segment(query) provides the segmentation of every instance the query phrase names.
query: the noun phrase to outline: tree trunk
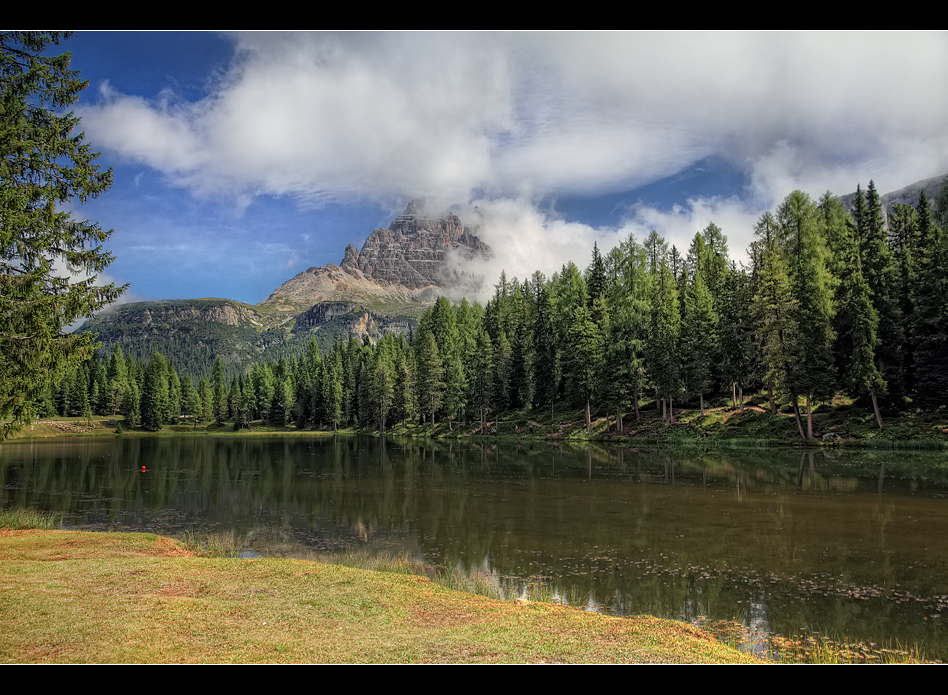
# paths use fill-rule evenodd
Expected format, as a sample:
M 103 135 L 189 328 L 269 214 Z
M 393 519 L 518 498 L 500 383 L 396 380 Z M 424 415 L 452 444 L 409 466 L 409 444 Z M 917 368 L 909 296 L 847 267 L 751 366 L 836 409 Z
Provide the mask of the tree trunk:
M 699 394 L 700 413 L 703 418 L 705 415 L 703 400 L 703 394 Z
M 777 410 L 774 398 L 772 385 L 768 383 L 767 390 L 768 394 L 769 408 L 772 415 L 776 414 Z
M 634 387 L 634 403 L 635 417 L 636 421 L 640 421 L 639 400 L 639 385 L 637 380 Z
M 798 426 L 798 430 L 802 440 L 806 441 L 806 437 L 803 429 L 802 420 L 799 410 L 798 399 L 797 395 L 794 392 L 791 396 L 795 418 Z
M 880 430 L 883 429 L 883 423 L 877 401 L 877 398 L 874 390 L 870 390 L 870 394 L 877 424 Z
M 808 439 L 814 439 L 813 430 L 812 405 L 812 399 L 810 394 L 807 394 L 806 399 L 807 413 L 807 417 L 808 421 L 807 428 Z
M 591 430 L 591 426 L 590 403 L 587 397 L 585 413 L 586 427 L 587 433 Z

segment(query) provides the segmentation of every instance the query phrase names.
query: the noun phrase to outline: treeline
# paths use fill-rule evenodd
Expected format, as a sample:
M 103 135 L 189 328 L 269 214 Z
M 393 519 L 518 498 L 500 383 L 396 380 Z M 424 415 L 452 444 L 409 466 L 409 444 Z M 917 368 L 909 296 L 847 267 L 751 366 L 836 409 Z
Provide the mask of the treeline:
M 182 419 L 232 421 L 236 429 L 253 420 L 307 427 L 385 429 L 395 422 L 486 422 L 493 413 L 529 408 L 550 410 L 558 403 L 584 409 L 587 428 L 594 414 L 606 414 L 622 432 L 625 418 L 640 418 L 640 403 L 654 399 L 668 423 L 675 423 L 675 407 L 686 403 L 703 411 L 706 398 L 726 396 L 742 409 L 746 392 L 765 393 L 771 413 L 786 405 L 793 409 L 801 438 L 813 438 L 812 407 L 842 392 L 872 404 L 880 429 L 885 408 L 904 409 L 908 399 L 925 408 L 948 404 L 948 178 L 933 210 L 923 192 L 915 206 L 897 205 L 886 222 L 873 182 L 865 193 L 859 188 L 851 213 L 830 193 L 815 201 L 801 191 L 792 192 L 775 211 L 763 214 L 756 224 L 747 267 L 729 258 L 726 235 L 713 223 L 697 233 L 684 254 L 654 232 L 641 242 L 631 236 L 604 255 L 594 246 L 590 264 L 582 271 L 571 261 L 549 279 L 539 272 L 522 282 L 502 274 L 487 306 L 439 299 L 409 336 L 388 334 L 374 344 L 353 338 L 337 341 L 324 355 L 312 340 L 301 355 L 258 364 L 226 383 L 219 358 L 210 379 L 181 376 L 160 352 L 146 363 L 125 360 L 117 346 L 110 357 L 87 363 L 47 398 L 61 414 L 122 413 L 130 425 L 153 429 Z

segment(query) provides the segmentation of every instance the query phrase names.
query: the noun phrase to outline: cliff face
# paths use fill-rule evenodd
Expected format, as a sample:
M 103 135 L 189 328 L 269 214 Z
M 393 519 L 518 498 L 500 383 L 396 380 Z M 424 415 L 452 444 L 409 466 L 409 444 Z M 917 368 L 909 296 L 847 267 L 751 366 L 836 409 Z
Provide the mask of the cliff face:
M 387 229 L 380 228 L 373 231 L 360 251 L 350 244 L 340 267 L 349 272 L 357 272 L 381 284 L 399 285 L 413 290 L 434 285 L 442 285 L 445 279 L 441 272 L 447 252 L 456 251 L 470 257 L 491 255 L 491 249 L 475 236 L 466 232 L 457 216 L 452 213 L 430 218 L 424 214 L 417 203 L 412 202 L 404 213 L 396 218 Z
M 192 326 L 208 323 L 214 323 L 235 328 L 259 329 L 265 326 L 266 320 L 254 307 L 231 300 L 223 299 L 195 299 L 191 300 L 168 300 L 149 302 L 140 302 L 121 305 L 113 310 L 104 312 L 83 326 L 84 329 L 94 324 L 99 331 L 111 326 L 125 325 L 136 328 L 140 332 L 157 332 L 173 330 L 182 325 Z

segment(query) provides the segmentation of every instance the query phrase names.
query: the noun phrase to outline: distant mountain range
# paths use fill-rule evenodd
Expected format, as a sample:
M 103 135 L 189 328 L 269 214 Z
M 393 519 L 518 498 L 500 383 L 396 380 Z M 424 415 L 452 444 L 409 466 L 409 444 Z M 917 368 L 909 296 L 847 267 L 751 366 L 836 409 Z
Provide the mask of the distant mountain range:
M 340 264 L 309 268 L 282 284 L 257 306 L 220 298 L 152 301 L 122 304 L 87 321 L 79 330 L 95 332 L 107 355 L 117 342 L 127 356 L 146 361 L 155 350 L 171 358 L 179 370 L 196 375 L 209 374 L 217 355 L 234 371 L 253 361 L 294 354 L 314 337 L 325 352 L 341 335 L 376 338 L 387 332 L 407 332 L 415 327 L 422 312 L 448 289 L 464 284 L 477 286 L 483 279 L 464 273 L 464 264 L 474 259 L 491 257 L 492 250 L 464 227 L 456 214 L 426 212 L 423 202 L 414 201 L 387 227 L 374 230 L 360 250 L 350 243 Z

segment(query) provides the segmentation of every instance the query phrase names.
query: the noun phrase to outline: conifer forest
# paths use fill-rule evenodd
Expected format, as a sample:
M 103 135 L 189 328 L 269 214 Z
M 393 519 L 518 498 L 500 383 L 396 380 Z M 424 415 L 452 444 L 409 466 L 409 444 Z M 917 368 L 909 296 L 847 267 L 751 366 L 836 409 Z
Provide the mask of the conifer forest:
M 682 407 L 703 412 L 711 398 L 741 408 L 750 394 L 759 394 L 770 413 L 792 413 L 801 440 L 814 438 L 813 408 L 842 394 L 871 406 L 877 428 L 885 428 L 887 413 L 912 408 L 939 409 L 948 403 L 948 178 L 934 204 L 922 193 L 915 206 L 898 205 L 886 214 L 873 183 L 858 191 L 850 211 L 829 192 L 817 200 L 798 190 L 788 195 L 777 209 L 758 218 L 746 265 L 730 258 L 725 232 L 712 223 L 697 233 L 686 251 L 670 245 L 654 230 L 644 239 L 629 237 L 605 253 L 595 245 L 584 269 L 571 262 L 549 277 L 538 271 L 526 279 L 499 277 L 487 305 L 437 299 L 410 334 L 387 334 L 375 343 L 350 336 L 322 355 L 314 339 L 301 354 L 228 370 L 219 355 L 211 375 L 178 374 L 171 355 L 153 354 L 146 363 L 124 357 L 120 346 L 88 360 L 46 392 L 40 411 L 48 415 L 123 415 L 126 425 L 154 431 L 169 423 L 230 422 L 238 430 L 255 421 L 302 428 L 387 430 L 394 422 L 482 430 L 498 412 L 531 409 L 548 419 L 554 407 L 568 407 L 584 414 L 587 429 L 592 418 L 603 417 L 621 434 L 647 403 L 671 426 Z

